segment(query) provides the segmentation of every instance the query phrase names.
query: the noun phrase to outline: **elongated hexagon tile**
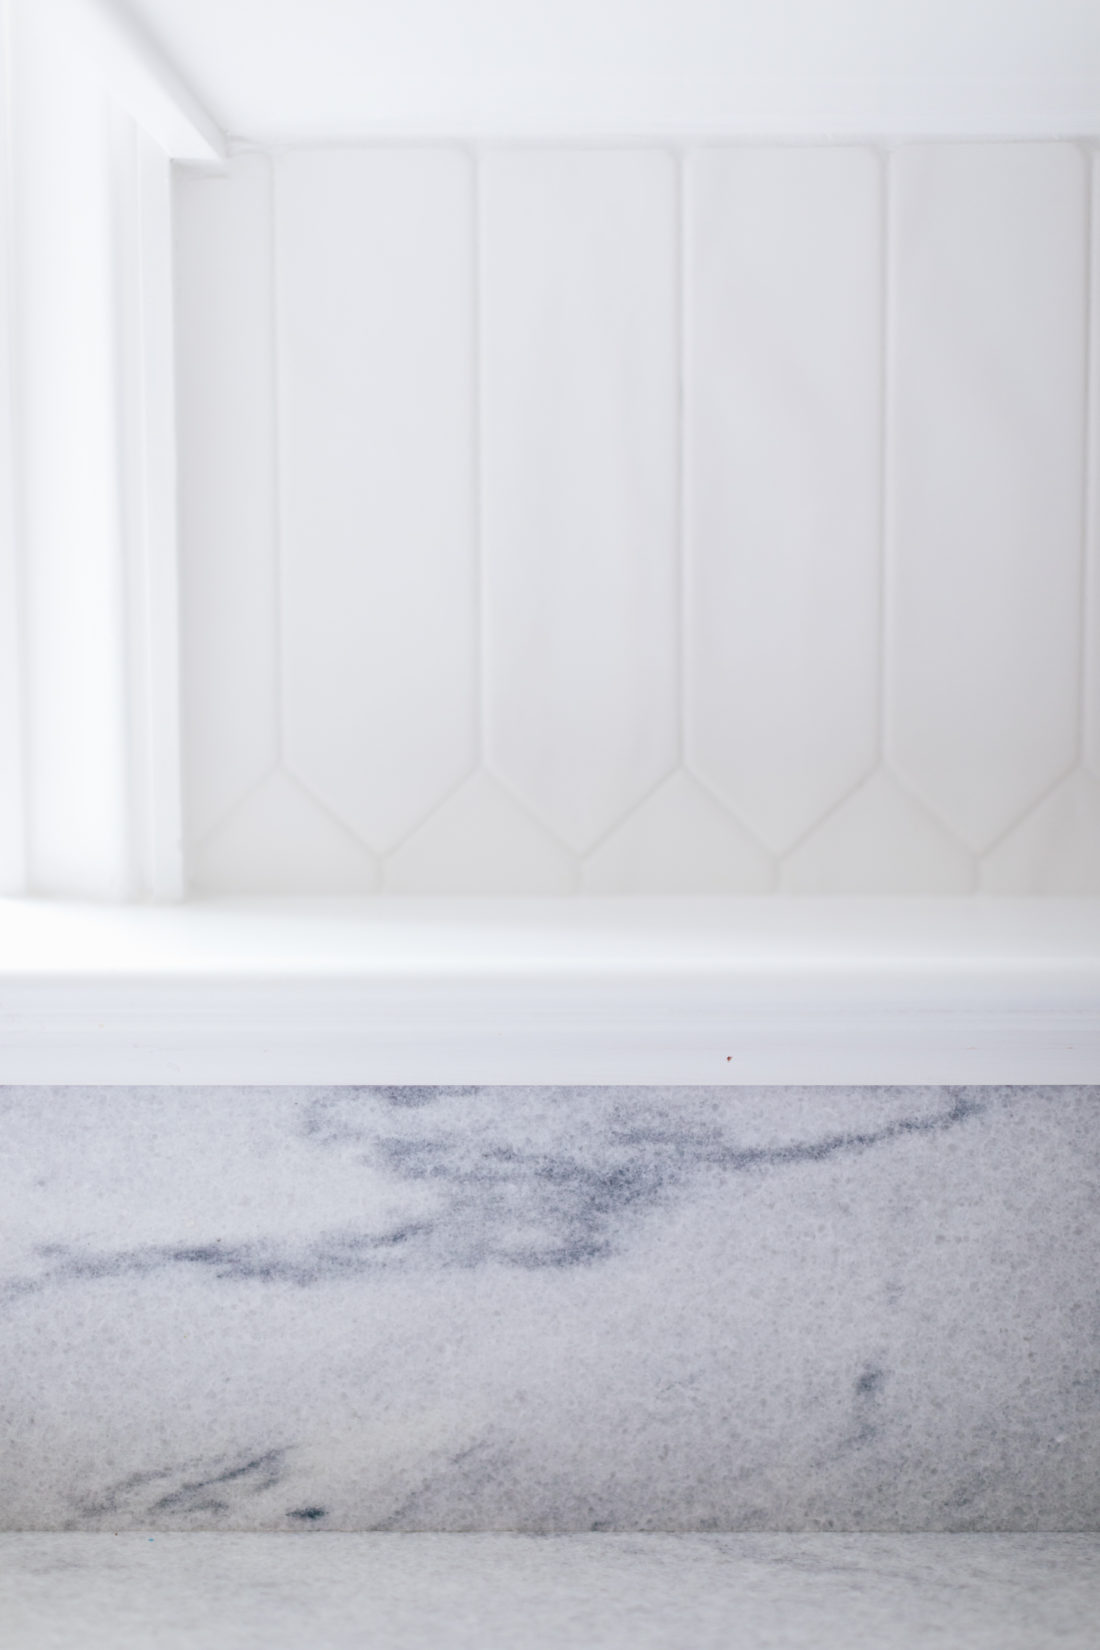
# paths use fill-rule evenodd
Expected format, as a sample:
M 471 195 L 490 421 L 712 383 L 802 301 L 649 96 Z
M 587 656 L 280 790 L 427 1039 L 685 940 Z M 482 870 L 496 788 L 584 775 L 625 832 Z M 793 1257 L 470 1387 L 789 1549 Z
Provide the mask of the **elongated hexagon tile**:
M 915 145 L 893 159 L 890 451 L 891 535 L 887 614 L 887 748 L 892 764 L 961 838 L 978 851 L 996 838 L 1073 762 L 1078 738 L 1079 605 L 1082 510 L 1087 192 L 1083 157 L 1073 144 Z
M 1011 895 L 1100 896 L 1100 778 L 1078 769 L 1030 812 L 981 862 L 979 887 L 983 893 Z
M 256 784 L 278 755 L 276 504 L 271 229 L 271 163 L 267 156 L 252 154 L 234 157 L 225 176 L 194 175 L 177 168 L 174 201 L 180 523 L 180 609 L 184 803 L 188 840 L 196 841 Z
M 574 891 L 576 879 L 574 860 L 561 844 L 490 776 L 480 771 L 462 784 L 409 838 L 387 857 L 384 866 L 384 893 L 477 895 L 568 894 Z
M 784 850 L 874 765 L 878 741 L 879 573 L 881 498 L 882 166 L 872 151 L 856 148 L 745 148 L 699 152 L 689 162 L 686 296 L 687 762 L 771 847 Z
M 189 881 L 193 892 L 288 895 L 307 894 L 369 894 L 376 891 L 378 879 L 376 860 L 349 831 L 287 774 L 276 769 L 193 852 Z
M 975 873 L 972 858 L 917 799 L 910 795 L 891 774 L 880 769 L 785 858 L 780 869 L 780 888 L 783 893 L 805 895 L 967 894 L 974 890 Z
M 769 893 L 776 877 L 773 862 L 761 845 L 692 777 L 681 771 L 671 776 L 584 860 L 581 873 L 582 892 L 593 894 L 743 895 Z
M 476 760 L 473 532 L 473 182 L 470 161 L 457 150 L 396 148 L 298 151 L 279 158 L 277 172 L 277 258 L 283 518 L 283 627 L 286 761 L 372 848 L 387 849 L 453 787 Z
M 619 819 L 676 763 L 677 461 L 676 177 L 672 159 L 662 152 L 596 150 L 500 152 L 485 158 L 482 183 L 483 306 L 483 494 L 488 762 L 566 843 L 583 851 Z

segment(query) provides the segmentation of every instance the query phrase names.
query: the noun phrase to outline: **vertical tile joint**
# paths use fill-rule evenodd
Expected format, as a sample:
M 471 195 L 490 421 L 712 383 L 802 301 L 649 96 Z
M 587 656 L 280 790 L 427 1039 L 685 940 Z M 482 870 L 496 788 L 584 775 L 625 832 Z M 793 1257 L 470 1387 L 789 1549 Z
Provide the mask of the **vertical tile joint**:
M 676 197 L 675 297 L 676 315 L 676 443 L 675 475 L 676 497 L 676 686 L 677 700 L 676 723 L 676 759 L 681 767 L 687 767 L 687 734 L 686 730 L 688 653 L 687 624 L 688 499 L 687 494 L 687 281 L 687 153 L 683 148 L 672 151 Z
M 1098 429 L 1098 406 L 1100 359 L 1097 348 L 1095 298 L 1098 271 L 1096 193 L 1098 174 L 1097 152 L 1090 146 L 1084 147 L 1084 359 L 1082 425 L 1082 512 L 1079 658 L 1078 760 L 1087 765 L 1096 760 L 1097 668 L 1096 557 L 1100 549 L 1096 539 L 1097 524 L 1093 519 L 1097 501 L 1095 477 L 1094 439 Z
M 484 374 L 483 315 L 482 156 L 477 148 L 469 151 L 471 170 L 471 318 L 472 338 L 471 371 L 472 567 L 473 572 L 473 705 L 475 762 L 480 767 L 486 766 L 487 664 L 485 653 L 486 621 L 486 591 L 484 537 L 483 391 Z
M 891 388 L 892 263 L 891 256 L 892 225 L 891 152 L 888 146 L 878 148 L 880 191 L 880 393 L 879 421 L 880 463 L 879 477 L 878 644 L 877 717 L 879 765 L 884 767 L 887 761 L 888 673 L 888 643 L 890 624 L 890 544 L 892 531 L 890 470 L 891 448 L 890 392 Z
M 276 766 L 284 766 L 286 741 L 285 720 L 285 636 L 286 632 L 283 510 L 285 504 L 283 484 L 282 420 L 281 415 L 283 392 L 280 338 L 279 226 L 278 221 L 277 155 L 272 151 L 267 158 L 269 249 L 270 272 L 269 290 L 271 368 L 271 426 L 270 430 L 273 504 L 272 540 L 275 633 L 274 671 Z

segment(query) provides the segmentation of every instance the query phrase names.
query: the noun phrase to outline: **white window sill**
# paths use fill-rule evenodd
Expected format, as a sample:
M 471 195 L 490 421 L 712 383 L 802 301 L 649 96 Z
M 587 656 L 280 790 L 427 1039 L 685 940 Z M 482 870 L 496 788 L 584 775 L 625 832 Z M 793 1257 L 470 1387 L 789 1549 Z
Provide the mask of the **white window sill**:
M 1100 900 L 395 900 L 225 900 L 161 907 L 81 906 L 35 901 L 0 901 L 0 1083 L 813 1083 L 1080 1083 L 1100 1080 Z

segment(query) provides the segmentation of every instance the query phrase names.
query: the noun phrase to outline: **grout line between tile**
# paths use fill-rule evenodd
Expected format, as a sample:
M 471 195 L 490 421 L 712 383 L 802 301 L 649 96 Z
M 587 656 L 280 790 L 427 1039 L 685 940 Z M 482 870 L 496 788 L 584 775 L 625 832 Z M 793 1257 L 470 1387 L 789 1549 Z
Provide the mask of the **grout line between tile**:
M 1086 140 L 1092 123 L 1087 119 L 1062 131 L 1028 134 L 1010 130 L 906 132 L 886 129 L 821 132 L 777 132 L 693 127 L 683 124 L 627 129 L 533 129 L 527 133 L 505 128 L 472 130 L 460 120 L 434 127 L 382 127 L 329 133 L 319 132 L 250 138 L 238 133 L 227 138 L 230 158 L 243 154 L 387 148 L 476 148 L 481 151 L 653 149 L 678 144 L 700 149 L 827 148 L 978 146 L 990 144 L 1053 145 Z
M 283 432 L 281 412 L 283 393 L 280 339 L 279 227 L 278 216 L 277 157 L 271 154 L 268 166 L 269 248 L 270 273 L 269 280 L 271 371 L 271 426 L 273 525 L 272 562 L 274 590 L 274 683 L 276 747 L 276 761 L 280 766 L 285 760 L 285 639 L 284 494 Z
M 1047 802 L 1076 772 L 1080 764 L 1076 758 L 1062 769 L 1048 782 L 1034 799 L 1030 801 L 992 838 L 979 849 L 974 848 L 968 843 L 956 836 L 961 845 L 980 862 L 996 849 Z M 923 798 L 919 797 L 924 806 L 928 807 Z
M 892 308 L 892 222 L 891 155 L 889 149 L 878 150 L 880 173 L 880 325 L 879 489 L 877 738 L 878 762 L 881 767 L 887 763 L 888 641 L 891 625 L 890 553 L 893 533 L 891 467 L 892 458 L 890 400 L 892 383 L 891 362 Z
M 485 575 L 483 427 L 484 331 L 483 285 L 482 158 L 476 149 L 467 150 L 471 168 L 471 372 L 472 562 L 474 585 L 473 616 L 473 706 L 476 764 L 483 766 L 486 760 L 487 728 L 487 666 L 486 647 L 487 625 L 487 583 Z
M 1096 203 L 1100 166 L 1095 149 L 1085 148 L 1085 269 L 1084 322 L 1085 326 L 1082 451 L 1082 522 L 1080 590 L 1078 760 L 1089 768 L 1097 761 L 1097 720 L 1098 660 L 1096 565 L 1098 524 L 1094 519 L 1097 504 L 1095 438 L 1100 431 L 1100 355 L 1095 298 L 1100 256 L 1097 240 L 1100 233 Z
M 765 839 L 757 828 L 715 788 L 710 782 L 691 767 L 685 765 L 681 771 L 726 817 L 729 821 L 760 849 L 761 853 L 770 859 L 774 868 L 778 863 L 779 856 L 776 851 Z
M 600 849 L 612 837 L 632 819 L 643 810 L 656 794 L 679 774 L 687 774 L 682 764 L 677 762 L 658 777 L 630 805 L 607 826 L 582 850 L 569 847 L 568 851 L 575 854 L 579 861 L 583 862 Z
M 687 731 L 686 727 L 688 654 L 687 611 L 688 504 L 687 499 L 687 350 L 688 346 L 687 297 L 688 287 L 687 254 L 687 157 L 683 149 L 672 151 L 675 182 L 676 237 L 675 256 L 676 368 L 676 456 L 675 460 L 676 524 L 675 558 L 676 562 L 676 758 L 681 767 L 686 761 Z
M 474 738 L 474 759 L 470 767 L 382 850 L 377 850 L 381 867 L 383 893 L 386 869 L 394 855 L 435 818 L 461 790 L 485 769 L 484 706 L 484 628 L 483 605 L 484 583 L 482 533 L 481 394 L 481 310 L 480 155 L 476 146 L 447 144 L 465 155 L 470 168 L 470 401 L 470 562 L 473 586 L 471 608 L 471 714 Z
M 494 778 L 481 764 L 475 763 L 430 804 L 418 817 L 383 849 L 377 851 L 384 862 L 398 852 L 445 808 L 459 792 L 478 777 Z
M 573 887 L 570 891 L 570 897 L 580 892 L 580 872 L 583 852 L 573 847 L 563 836 L 517 788 L 511 780 L 502 775 L 486 763 L 484 769 L 485 776 L 505 794 L 525 816 L 549 837 L 571 861 Z
M 876 754 L 874 762 L 850 786 L 782 850 L 771 850 L 780 872 L 789 858 L 850 801 L 878 773 L 888 770 L 886 752 L 887 638 L 889 623 L 889 548 L 892 526 L 891 509 L 889 419 L 891 311 L 891 148 L 883 142 L 874 148 L 879 170 L 879 360 L 878 549 L 877 567 L 878 587 L 876 701 Z
M 787 860 L 796 852 L 822 827 L 862 790 L 881 769 L 877 764 L 872 770 L 864 772 L 852 783 L 785 847 L 779 850 L 765 844 L 777 867 L 781 869 Z
M 199 832 L 189 837 L 186 846 L 189 854 L 197 854 L 212 839 L 222 831 L 273 776 L 283 771 L 281 763 L 276 760 L 269 763 L 254 781 L 248 784 L 243 791 L 206 826 Z
M 348 821 L 332 803 L 327 800 L 311 781 L 305 778 L 288 762 L 282 761 L 276 767 L 288 781 L 298 786 L 317 808 L 366 854 L 375 860 L 376 864 L 380 863 L 382 856 L 376 848 L 362 836 L 358 829 Z

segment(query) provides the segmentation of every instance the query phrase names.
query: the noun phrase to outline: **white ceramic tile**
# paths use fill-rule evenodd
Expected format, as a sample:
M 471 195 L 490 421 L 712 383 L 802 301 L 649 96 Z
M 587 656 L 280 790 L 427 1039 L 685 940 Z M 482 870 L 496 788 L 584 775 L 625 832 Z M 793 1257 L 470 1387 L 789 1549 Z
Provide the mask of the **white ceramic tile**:
M 672 157 L 657 151 L 530 151 L 491 153 L 482 167 L 483 477 L 488 752 L 491 763 L 572 847 L 584 850 L 640 800 L 676 759 L 676 590 L 677 434 L 676 172 Z
M 512 894 L 568 894 L 574 891 L 576 877 L 573 859 L 560 843 L 492 778 L 480 772 L 462 784 L 385 862 L 383 887 L 386 892 L 405 894 L 507 895 Z
M 1009 895 L 1100 895 L 1100 779 L 1086 771 L 1077 770 L 1051 793 L 984 857 L 980 870 L 980 890 L 987 893 Z
M 898 151 L 892 162 L 892 341 L 890 419 L 891 554 L 888 593 L 889 749 L 898 769 L 963 840 L 981 849 L 1014 821 L 1072 761 L 1076 750 L 1084 386 L 1086 177 L 1082 153 L 1070 144 L 924 145 Z
M 191 890 L 205 894 L 368 894 L 376 891 L 377 871 L 373 857 L 343 825 L 293 778 L 279 770 L 272 773 L 193 851 L 191 871 Z
M 775 880 L 774 865 L 764 848 L 691 776 L 680 771 L 667 780 L 583 861 L 580 890 L 592 894 L 744 895 L 769 893 Z
M 454 147 L 296 151 L 279 159 L 274 307 L 269 160 L 238 156 L 225 178 L 182 178 L 177 186 L 185 770 L 189 840 L 203 839 L 196 880 L 209 888 L 360 889 L 374 884 L 372 849 L 386 853 L 385 888 L 411 892 L 744 892 L 769 886 L 769 851 L 789 853 L 780 883 L 788 891 L 960 891 L 972 885 L 971 853 L 992 844 L 980 880 L 989 892 L 1092 888 L 1093 782 L 1077 776 L 1034 806 L 1075 758 L 1083 696 L 1085 761 L 1100 780 L 1100 483 L 1093 477 L 1085 687 L 1079 683 L 1086 173 L 1073 145 L 991 144 L 903 147 L 893 158 L 888 449 L 887 738 L 895 779 L 878 776 L 835 808 L 876 758 L 882 367 L 880 160 L 858 147 L 697 149 L 685 162 L 684 753 L 680 752 L 677 165 L 665 151 L 570 147 L 489 152 L 479 170 Z M 254 789 L 277 759 L 282 704 L 288 764 L 303 783 Z M 476 776 L 479 675 L 490 778 Z M 280 308 L 281 400 L 274 408 L 273 307 Z M 281 424 L 283 518 L 276 522 L 275 425 Z M 1100 328 L 1094 328 L 1093 432 L 1100 375 Z M 1100 173 L 1093 165 L 1095 231 L 1100 236 Z
M 797 895 L 967 894 L 974 890 L 974 869 L 970 856 L 932 815 L 889 774 L 879 770 L 829 816 L 784 860 L 780 870 L 780 892 Z
M 203 835 L 258 781 L 277 755 L 276 552 L 270 161 L 254 153 L 233 159 L 225 176 L 207 176 L 176 169 L 175 195 L 181 638 L 184 804 L 189 841 Z
M 459 150 L 366 149 L 298 151 L 279 158 L 277 173 L 277 258 L 284 575 L 285 736 L 288 763 L 374 848 L 389 847 L 457 783 L 475 760 L 473 525 L 473 196 L 471 163 Z
M 792 147 L 713 150 L 692 155 L 688 166 L 686 284 L 687 757 L 690 765 L 775 849 L 787 848 L 874 765 L 878 738 L 879 568 L 881 527 L 882 163 L 869 149 Z

